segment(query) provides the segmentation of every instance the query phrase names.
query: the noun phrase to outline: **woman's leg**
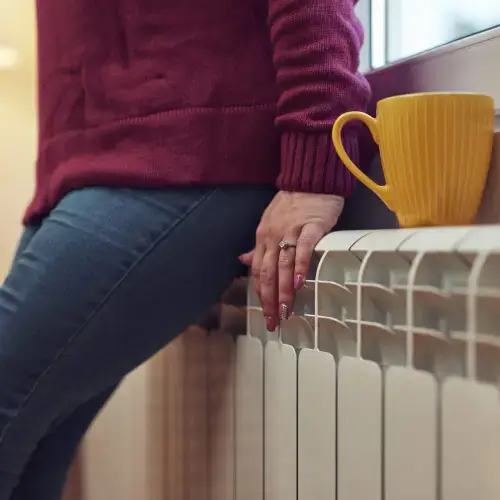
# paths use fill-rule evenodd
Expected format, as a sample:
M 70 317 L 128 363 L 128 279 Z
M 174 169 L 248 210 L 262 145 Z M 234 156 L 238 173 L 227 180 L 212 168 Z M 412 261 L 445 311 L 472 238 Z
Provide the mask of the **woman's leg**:
M 28 464 L 23 472 L 19 481 L 19 485 L 12 494 L 11 500 L 26 500 L 39 498 L 39 492 L 43 492 L 46 498 L 52 499 L 61 498 L 67 474 L 81 439 L 97 414 L 114 392 L 115 386 L 109 389 L 81 405 L 70 415 L 66 418 L 62 415 L 59 422 L 55 422 L 52 429 L 38 444 Z M 38 230 L 39 225 L 26 227 L 22 235 L 14 259 L 15 263 L 26 248 Z
M 19 480 L 19 484 L 11 495 L 10 500 L 38 500 L 42 498 L 50 500 L 61 498 L 69 470 L 72 463 L 80 442 L 93 420 L 114 392 L 114 387 L 105 391 L 78 407 L 71 415 L 64 419 L 43 437 L 37 446 Z
M 24 471 L 31 472 L 30 460 L 36 457 L 36 449 L 62 415 L 67 415 L 118 382 L 123 376 L 157 351 L 188 325 L 194 322 L 214 303 L 240 269 L 237 256 L 252 246 L 254 232 L 262 212 L 273 195 L 270 191 L 246 189 L 189 189 L 154 191 L 96 189 L 75 192 L 67 196 L 45 221 L 17 260 L 0 292 L 0 500 L 8 500 Z M 36 498 L 56 500 L 39 490 Z M 39 460 L 42 475 L 44 466 L 50 475 L 50 465 Z

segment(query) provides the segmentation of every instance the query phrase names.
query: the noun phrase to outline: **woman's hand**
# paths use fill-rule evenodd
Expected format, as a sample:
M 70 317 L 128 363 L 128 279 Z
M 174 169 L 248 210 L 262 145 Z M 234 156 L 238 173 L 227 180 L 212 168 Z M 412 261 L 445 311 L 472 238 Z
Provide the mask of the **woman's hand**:
M 292 312 L 295 293 L 303 284 L 308 274 L 311 259 L 317 242 L 335 226 L 343 208 L 344 199 L 340 196 L 280 191 L 274 198 L 264 213 L 256 234 L 256 246 L 254 250 L 241 256 L 240 260 L 251 267 L 253 283 L 262 305 L 268 331 L 274 331 L 279 323 L 280 319 L 287 319 Z M 280 248 L 280 242 L 290 243 L 289 248 Z

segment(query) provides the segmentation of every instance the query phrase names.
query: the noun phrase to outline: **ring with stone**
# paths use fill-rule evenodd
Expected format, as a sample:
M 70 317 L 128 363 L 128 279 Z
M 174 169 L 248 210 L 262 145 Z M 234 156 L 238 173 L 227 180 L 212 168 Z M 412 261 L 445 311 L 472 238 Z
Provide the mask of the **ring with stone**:
M 290 248 L 294 248 L 297 246 L 296 244 L 285 240 L 281 240 L 279 243 L 279 245 L 280 249 L 284 250 Z

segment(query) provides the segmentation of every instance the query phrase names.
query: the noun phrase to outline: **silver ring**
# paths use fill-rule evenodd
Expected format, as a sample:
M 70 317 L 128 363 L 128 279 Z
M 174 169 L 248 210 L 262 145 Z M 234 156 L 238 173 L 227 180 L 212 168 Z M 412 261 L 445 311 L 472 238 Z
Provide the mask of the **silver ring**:
M 283 240 L 282 239 L 279 243 L 279 245 L 280 249 L 284 250 L 290 248 L 295 248 L 297 245 L 293 243 Z

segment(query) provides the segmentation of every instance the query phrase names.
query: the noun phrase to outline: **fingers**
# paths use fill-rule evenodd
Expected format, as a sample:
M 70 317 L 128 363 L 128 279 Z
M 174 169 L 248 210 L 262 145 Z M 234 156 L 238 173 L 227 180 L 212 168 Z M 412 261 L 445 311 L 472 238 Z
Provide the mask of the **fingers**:
M 312 257 L 315 247 L 324 234 L 334 226 L 342 209 L 343 199 L 334 195 L 320 195 L 309 193 L 298 193 L 279 191 L 264 213 L 256 232 L 256 246 L 254 250 L 241 256 L 239 260 L 252 267 L 252 280 L 255 291 L 261 301 L 269 330 L 274 331 L 281 319 L 286 319 L 291 315 L 296 291 L 301 288 L 309 272 Z M 281 239 L 292 244 L 292 247 L 286 245 L 281 249 L 279 245 Z
M 254 250 L 240 256 L 240 261 L 251 267 L 253 287 L 262 304 L 263 312 L 266 319 L 266 326 L 269 331 L 274 331 L 281 320 L 286 320 L 292 314 L 295 296 L 295 292 L 301 288 L 308 274 L 315 247 L 324 234 L 324 230 L 318 225 L 311 223 L 306 225 L 299 231 L 282 239 L 291 243 L 296 243 L 296 248 L 292 247 L 280 249 L 278 244 L 280 240 L 272 241 L 267 240 L 258 244 Z
M 261 301 L 261 276 L 262 262 L 264 257 L 265 251 L 265 245 L 258 245 L 253 251 L 253 256 L 251 264 L 251 279 L 253 287 L 255 292 Z
M 292 312 L 295 295 L 294 284 L 295 261 L 296 255 L 296 249 L 292 247 L 280 250 L 278 261 L 278 290 L 279 310 L 280 320 L 284 320 L 288 319 Z M 288 237 L 283 238 L 283 240 L 295 244 L 297 238 L 296 234 Z
M 265 246 L 259 245 L 257 248 L 239 257 L 240 261 L 245 264 L 251 266 L 251 271 L 252 283 L 255 291 L 261 302 L 266 322 L 266 328 L 271 332 L 275 331 L 279 321 L 278 314 L 277 271 L 278 245 L 275 251 L 268 251 Z
M 309 272 L 312 255 L 317 244 L 324 235 L 324 230 L 316 224 L 311 223 L 305 225 L 302 229 L 301 233 L 297 241 L 295 260 L 295 269 L 294 286 L 296 290 L 301 287 Z
M 251 266 L 252 264 L 253 259 L 255 250 L 252 250 L 252 251 L 241 255 L 238 257 L 239 259 L 244 265 Z
M 279 248 L 277 244 L 272 246 L 267 247 L 262 262 L 262 266 L 260 270 L 260 297 L 264 315 L 266 319 L 266 326 L 269 331 L 274 331 L 279 323 L 278 300 L 278 264 Z

